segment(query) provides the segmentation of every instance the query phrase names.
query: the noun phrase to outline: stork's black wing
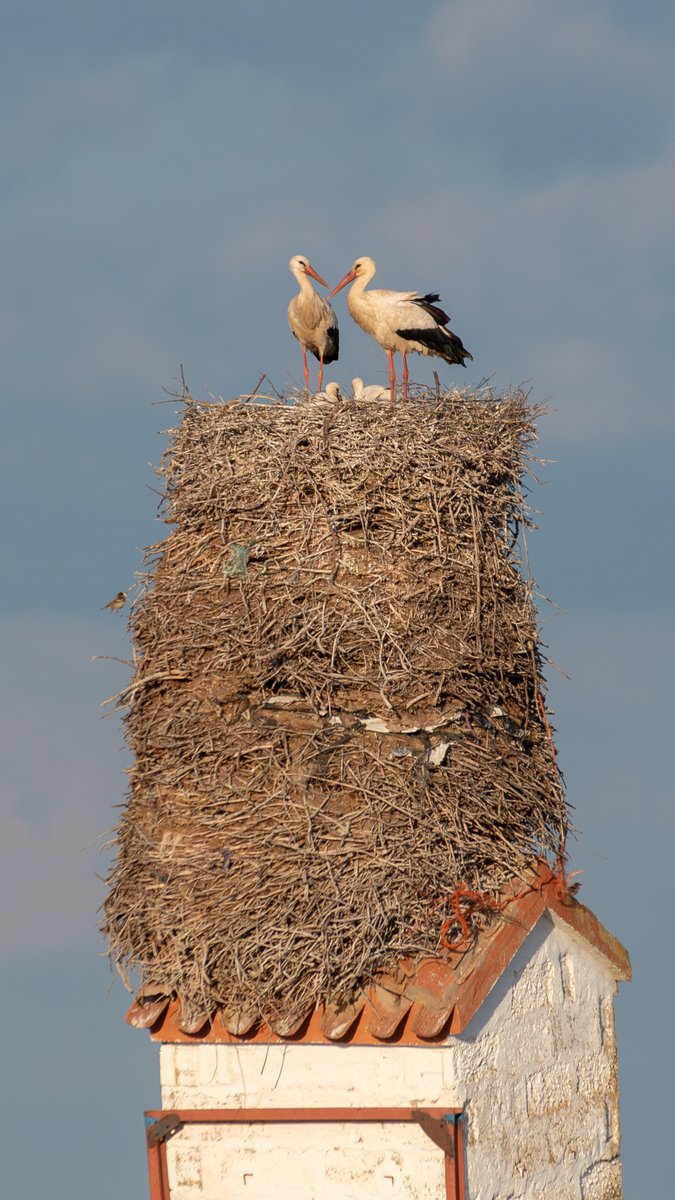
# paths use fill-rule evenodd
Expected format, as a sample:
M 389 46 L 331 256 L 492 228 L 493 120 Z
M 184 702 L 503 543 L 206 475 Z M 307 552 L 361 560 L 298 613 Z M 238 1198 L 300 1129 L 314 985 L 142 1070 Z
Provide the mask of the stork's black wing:
M 450 317 L 437 304 L 441 296 L 437 293 L 429 293 L 422 296 L 413 298 L 412 302 L 421 308 L 433 317 L 434 321 L 439 325 L 444 326 L 450 322 Z

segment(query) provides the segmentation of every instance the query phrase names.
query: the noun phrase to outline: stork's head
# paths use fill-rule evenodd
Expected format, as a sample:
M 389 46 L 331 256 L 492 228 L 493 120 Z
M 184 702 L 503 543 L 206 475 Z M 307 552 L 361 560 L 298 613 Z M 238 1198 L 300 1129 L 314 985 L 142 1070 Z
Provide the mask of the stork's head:
M 293 255 L 289 262 L 289 268 L 291 272 L 300 283 L 301 275 L 310 276 L 318 281 L 323 287 L 329 287 L 326 282 L 313 268 L 306 257 L 302 255 Z
M 329 299 L 349 283 L 361 277 L 365 277 L 366 284 L 373 277 L 376 271 L 376 264 L 369 256 L 361 256 L 355 260 L 350 269 L 344 277 L 329 294 Z

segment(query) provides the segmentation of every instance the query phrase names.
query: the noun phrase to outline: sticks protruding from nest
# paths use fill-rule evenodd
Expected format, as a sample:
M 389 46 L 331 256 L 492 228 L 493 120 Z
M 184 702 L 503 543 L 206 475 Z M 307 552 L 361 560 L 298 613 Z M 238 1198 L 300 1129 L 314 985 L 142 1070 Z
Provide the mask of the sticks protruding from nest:
M 131 616 L 137 674 L 121 697 L 134 764 L 105 911 L 111 955 L 147 989 L 179 995 L 186 1010 L 238 1009 L 293 1014 L 324 1000 L 345 997 L 402 959 L 438 954 L 468 934 L 447 896 L 493 895 L 537 857 L 556 861 L 564 846 L 567 812 L 545 708 L 532 585 L 522 570 L 520 533 L 529 520 L 524 482 L 537 414 L 520 391 L 497 399 L 490 392 L 419 391 L 407 406 L 312 399 L 276 404 L 189 404 L 162 464 L 168 539 L 148 550 L 146 590 Z M 489 903 L 470 905 L 471 929 L 490 919 Z

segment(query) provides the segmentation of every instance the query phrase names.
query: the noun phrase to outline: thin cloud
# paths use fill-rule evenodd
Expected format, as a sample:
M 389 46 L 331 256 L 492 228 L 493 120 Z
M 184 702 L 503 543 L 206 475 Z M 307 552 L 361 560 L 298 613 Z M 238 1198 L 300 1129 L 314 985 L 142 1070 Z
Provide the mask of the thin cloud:
M 574 859 L 597 873 L 599 855 L 610 861 L 609 873 L 615 879 L 630 870 L 636 847 L 645 841 L 645 817 L 651 830 L 658 829 L 659 845 L 671 845 L 675 830 L 675 820 L 665 747 L 670 736 L 673 674 L 675 670 L 675 617 L 666 611 L 655 609 L 629 616 L 618 612 L 584 613 L 562 619 L 547 632 L 553 658 L 563 663 L 570 677 L 567 681 L 551 671 L 549 697 L 555 712 L 553 719 L 560 764 L 567 780 L 569 801 L 575 806 L 574 820 L 579 832 L 578 842 L 570 846 Z M 669 880 L 650 877 L 651 896 L 662 912 L 668 911 Z
M 23 72 L 4 98 L 5 133 L 3 139 L 3 167 L 6 189 L 24 194 L 27 188 L 44 185 L 45 178 L 67 169 L 74 158 L 116 137 L 128 137 L 138 131 L 155 107 L 158 95 L 176 85 L 175 65 L 167 54 L 132 55 L 107 63 L 97 63 L 96 67 L 68 62 Z
M 604 5 L 580 0 L 561 6 L 553 0 L 459 0 L 441 7 L 421 35 L 418 54 L 431 68 L 429 119 L 438 122 L 442 112 L 448 133 L 462 148 L 462 162 L 479 163 L 517 188 L 538 179 L 556 178 L 574 168 L 600 174 L 611 164 L 641 162 L 662 150 L 672 129 L 673 77 L 670 68 L 670 20 L 646 17 L 639 27 L 622 23 L 621 14 Z M 438 101 L 445 96 L 445 109 Z
M 52 616 L 4 618 L 6 677 L 14 680 L 11 701 L 2 725 L 0 758 L 4 764 L 0 797 L 0 875 L 3 892 L 3 910 L 13 916 L 2 924 L 0 951 L 23 953 L 74 947 L 95 939 L 102 888 L 96 876 L 106 868 L 99 840 L 114 820 L 113 807 L 125 793 L 124 769 L 126 754 L 120 753 L 122 738 L 112 723 L 102 723 L 99 704 L 105 690 L 130 673 L 117 664 L 91 664 L 90 657 L 97 649 L 124 652 L 117 636 L 98 623 Z
M 470 340 L 477 363 L 486 375 L 497 375 L 499 382 L 531 380 L 537 395 L 550 399 L 558 410 L 558 432 L 566 438 L 584 442 L 673 428 L 672 404 L 657 381 L 668 368 L 667 314 L 670 309 L 672 267 L 675 221 L 670 197 L 675 189 L 675 167 L 671 156 L 599 177 L 573 176 L 519 196 L 503 195 L 497 200 L 459 185 L 422 197 L 397 197 L 382 207 L 372 220 L 393 256 L 406 257 L 399 283 L 391 266 L 382 285 L 432 286 L 441 290 L 456 327 Z M 663 339 L 654 338 L 657 326 L 663 325 Z
M 615 81 L 623 80 L 628 89 L 648 82 L 656 64 L 668 55 L 658 28 L 664 31 L 672 26 L 668 17 L 659 21 L 657 14 L 636 24 L 622 19 L 622 14 L 603 3 L 573 0 L 563 7 L 552 0 L 453 0 L 440 6 L 422 33 L 433 63 L 461 73 L 474 72 L 482 65 L 489 67 L 496 61 L 511 64 L 502 81 L 507 84 L 511 73 L 530 70 L 536 61 L 568 79 L 570 89 L 586 74 Z

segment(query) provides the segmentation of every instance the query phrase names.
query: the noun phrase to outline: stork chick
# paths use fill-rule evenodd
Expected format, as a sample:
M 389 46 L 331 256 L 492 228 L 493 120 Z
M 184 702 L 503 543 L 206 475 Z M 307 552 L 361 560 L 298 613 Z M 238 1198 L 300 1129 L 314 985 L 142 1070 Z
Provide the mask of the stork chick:
M 353 396 L 356 401 L 367 401 L 385 399 L 390 395 L 390 390 L 377 384 L 365 385 L 363 379 L 359 377 L 355 377 L 352 381 L 352 390 Z

